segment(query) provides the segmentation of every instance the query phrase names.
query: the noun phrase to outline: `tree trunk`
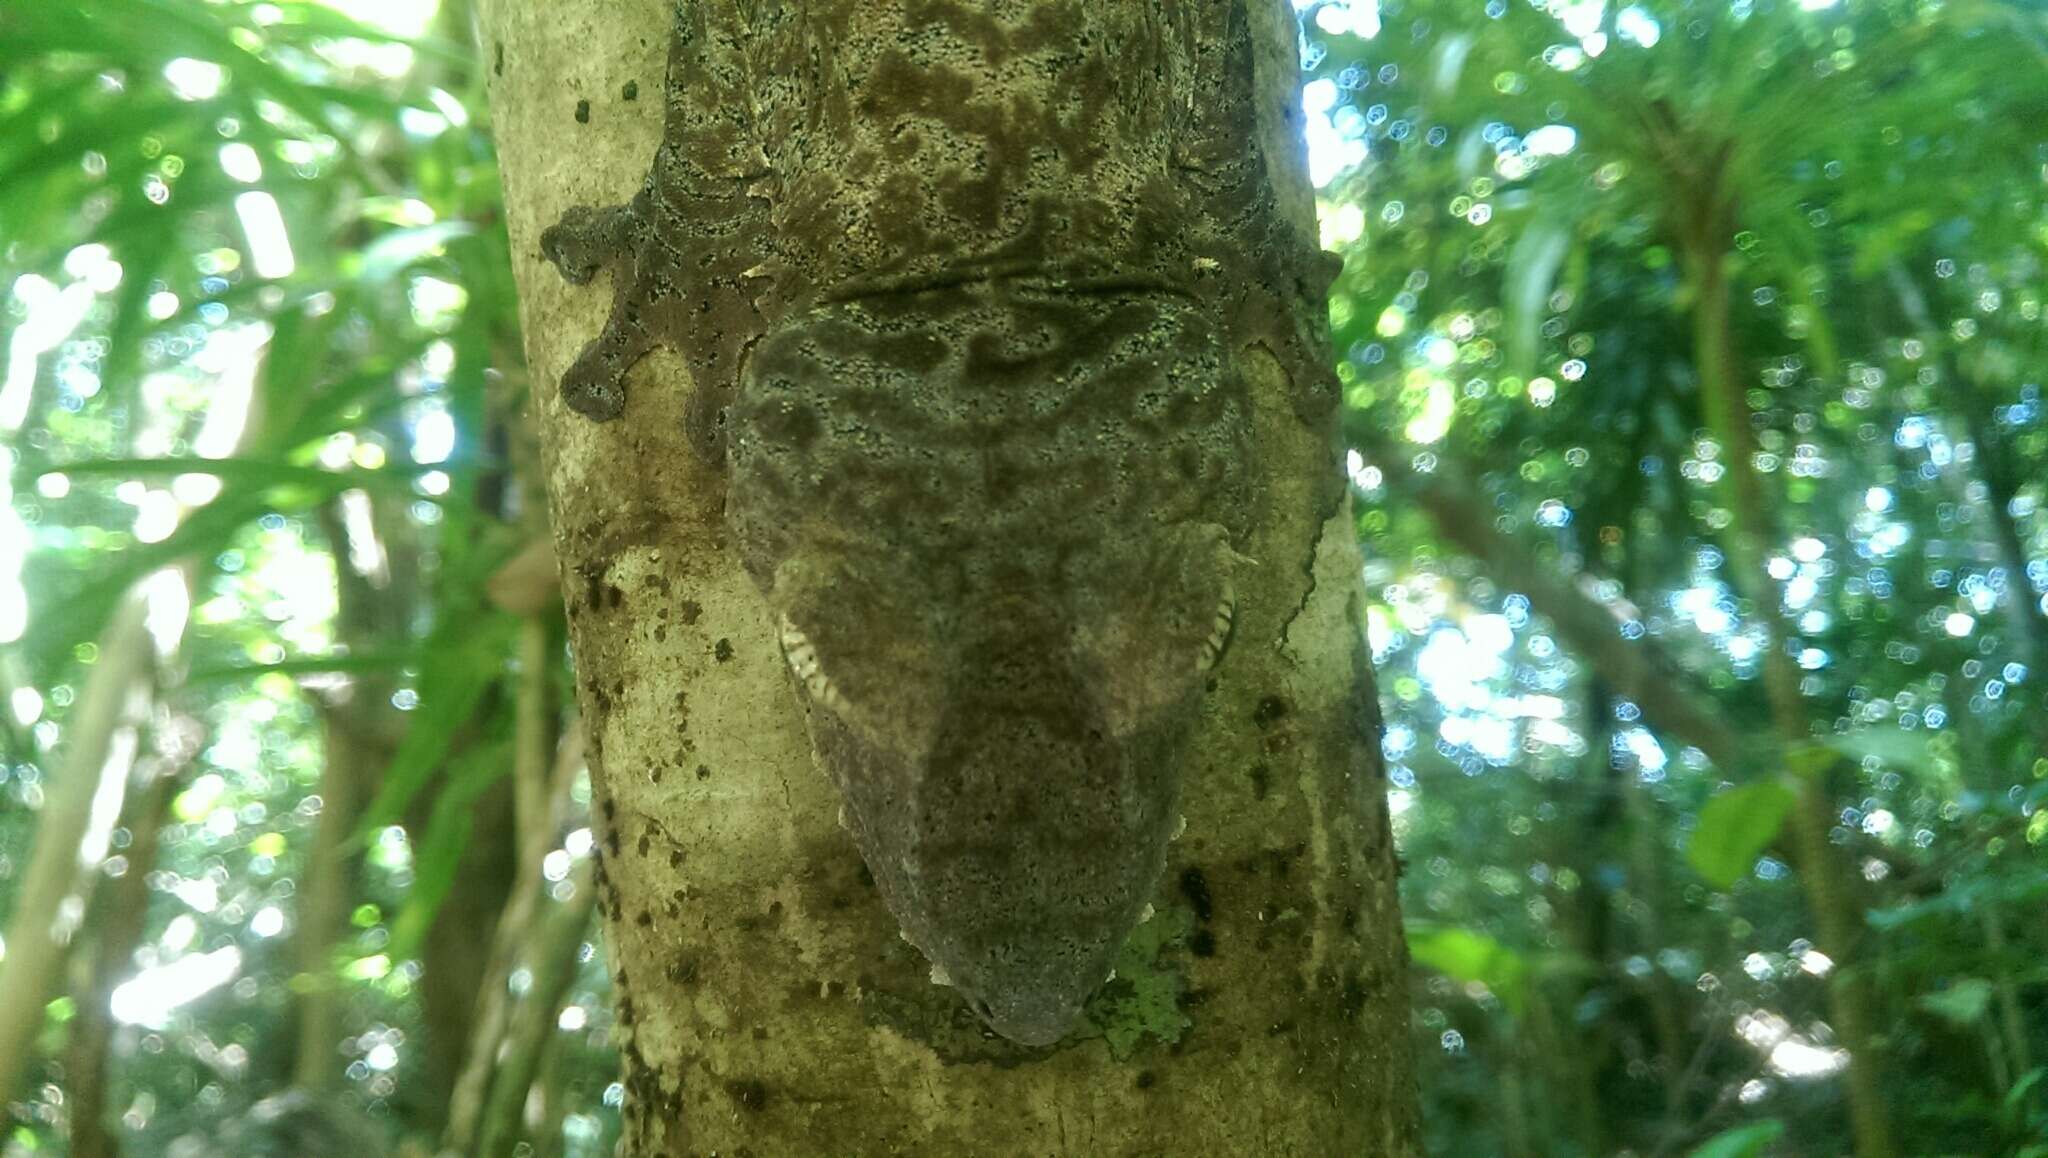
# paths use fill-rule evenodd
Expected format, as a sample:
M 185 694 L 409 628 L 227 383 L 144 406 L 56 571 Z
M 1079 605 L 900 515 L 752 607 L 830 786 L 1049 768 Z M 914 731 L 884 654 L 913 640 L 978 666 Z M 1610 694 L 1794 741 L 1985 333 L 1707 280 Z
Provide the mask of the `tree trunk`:
M 145 597 L 140 583 L 120 600 L 98 641 L 98 661 L 85 678 L 83 692 L 67 720 L 49 794 L 38 819 L 34 842 L 5 934 L 5 958 L 0 960 L 0 1099 L 13 1097 L 36 1065 L 35 1038 L 44 1025 L 46 1004 L 55 994 L 71 942 L 72 928 L 64 913 L 65 903 L 76 895 L 86 869 L 81 850 L 97 794 L 117 780 L 125 782 L 134 753 L 135 696 L 153 686 L 156 656 L 145 626 Z
M 840 819 L 842 797 L 813 761 L 803 699 L 783 669 L 774 617 L 746 571 L 728 520 L 723 455 L 702 452 L 726 417 L 705 374 L 718 369 L 725 317 L 703 316 L 683 357 L 655 348 L 632 375 L 623 421 L 595 422 L 571 410 L 558 383 L 601 328 L 605 295 L 571 286 L 541 258 L 540 234 L 573 207 L 625 203 L 647 171 L 669 115 L 697 130 L 661 161 L 714 184 L 705 157 L 761 111 L 747 98 L 697 107 L 663 91 L 673 25 L 676 59 L 725 51 L 739 22 L 783 5 L 686 4 L 679 18 L 664 0 L 490 0 L 481 12 L 512 240 L 601 834 L 600 910 L 611 949 L 627 1094 L 625 1153 L 1211 1153 L 1408 1155 L 1419 1152 L 1407 1019 L 1406 966 L 1378 746 L 1379 717 L 1360 624 L 1357 547 L 1334 460 L 1331 411 L 1300 400 L 1327 365 L 1320 284 L 1294 278 L 1274 291 L 1287 329 L 1308 343 L 1233 343 L 1250 397 L 1243 511 L 1203 513 L 1244 522 L 1231 652 L 1213 672 L 1179 770 L 1184 833 L 1169 847 L 1153 906 L 1077 1029 L 1047 1048 L 992 1035 L 908 943 Z M 1071 84 L 1108 83 L 1142 117 L 1153 72 L 1111 58 L 1076 29 L 1143 34 L 1236 14 L 1257 65 L 1237 105 L 1192 114 L 1241 125 L 1237 140 L 1168 181 L 1247 173 L 1285 226 L 1274 247 L 1315 237 L 1297 130 L 1295 30 L 1280 0 L 1115 5 L 1017 3 L 914 5 L 921 53 L 970 28 L 1021 52 L 1072 52 Z M 807 206 L 830 230 L 779 235 L 784 265 L 800 265 L 894 210 L 884 196 Z M 812 3 L 792 8 L 828 54 L 904 16 L 894 3 Z M 996 204 L 1061 142 L 1029 157 L 985 157 L 987 179 L 960 212 Z M 830 113 L 886 137 L 888 84 L 871 74 L 873 99 L 843 97 Z M 920 175 L 847 169 L 871 194 Z M 1090 157 L 1105 182 L 1131 170 L 1132 157 Z M 977 275 L 942 270 L 962 294 L 978 292 Z M 999 68 L 1005 49 L 969 55 L 969 67 Z M 753 85 L 752 74 L 706 70 L 711 82 Z
M 1784 754 L 1811 741 L 1809 712 L 1784 634 L 1782 591 L 1768 570 L 1766 552 L 1771 539 L 1771 510 L 1755 460 L 1757 451 L 1752 414 L 1731 327 L 1725 239 L 1733 234 L 1732 212 L 1716 206 L 1710 183 L 1689 228 L 1684 253 L 1697 297 L 1693 309 L 1695 363 L 1706 417 L 1725 458 L 1727 499 L 1732 517 L 1723 540 L 1729 555 L 1728 579 L 1765 629 L 1761 683 Z M 1825 989 L 1832 1027 L 1848 1055 L 1845 1098 L 1857 1158 L 1887 1158 L 1896 1152 L 1885 1098 L 1878 1022 L 1861 953 L 1863 922 L 1855 874 L 1828 835 L 1838 819 L 1827 775 L 1822 772 L 1797 779 L 1789 829 L 1800 883 L 1815 924 L 1817 945 L 1835 964 Z
M 119 1136 L 108 1127 L 107 1116 L 112 1070 L 111 1048 L 115 1032 L 111 1003 L 114 989 L 132 974 L 134 953 L 145 935 L 149 901 L 148 878 L 157 866 L 161 827 L 174 792 L 185 783 L 189 757 L 198 753 L 194 746 L 183 760 L 167 761 L 152 773 L 147 786 L 130 798 L 127 821 L 132 836 L 123 876 L 99 879 L 96 898 L 88 909 L 89 925 L 97 927 L 93 958 L 81 973 L 66 1065 L 70 1158 L 120 1158 Z

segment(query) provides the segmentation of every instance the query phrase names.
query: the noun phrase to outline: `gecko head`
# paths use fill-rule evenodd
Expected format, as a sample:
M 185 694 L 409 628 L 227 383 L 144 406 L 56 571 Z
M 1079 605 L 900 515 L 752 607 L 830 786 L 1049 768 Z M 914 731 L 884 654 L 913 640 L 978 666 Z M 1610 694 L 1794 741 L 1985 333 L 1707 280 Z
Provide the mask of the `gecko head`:
M 979 1018 L 1000 1036 L 1024 1046 L 1041 1047 L 1052 1045 L 1068 1035 L 1083 1018 L 1085 1001 L 1095 986 L 1079 992 L 1050 993 L 995 989 L 979 994 L 963 991 L 962 996 Z
M 996 1033 L 1024 1045 L 1049 1045 L 1073 1029 L 1156 887 L 1177 809 L 1181 765 L 1200 690 L 1232 632 L 1228 552 L 1214 528 L 1163 531 L 1141 568 L 1080 558 L 1032 583 L 984 584 L 934 598 L 931 581 L 844 566 L 818 575 L 788 566 L 780 575 L 782 650 L 811 707 L 808 720 L 819 762 L 845 799 L 848 826 L 903 933 Z

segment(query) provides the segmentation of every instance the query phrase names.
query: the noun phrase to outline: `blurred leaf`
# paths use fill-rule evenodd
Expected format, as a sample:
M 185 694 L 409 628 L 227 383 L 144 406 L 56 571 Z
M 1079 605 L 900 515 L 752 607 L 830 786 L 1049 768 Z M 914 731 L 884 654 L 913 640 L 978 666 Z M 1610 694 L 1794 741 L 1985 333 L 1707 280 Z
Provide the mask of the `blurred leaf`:
M 44 663 L 71 647 L 73 641 L 92 637 L 116 601 L 136 580 L 185 558 L 209 560 L 226 548 L 234 534 L 245 525 L 276 507 L 262 488 L 231 489 L 186 517 L 167 537 L 157 543 L 137 544 L 96 562 L 93 572 L 70 594 L 33 618 L 25 643 L 32 660 Z
M 408 806 L 442 766 L 459 732 L 469 724 L 486 690 L 499 680 L 516 623 L 510 616 L 451 607 L 422 646 L 424 664 L 416 688 L 418 701 L 403 739 L 385 771 L 381 789 L 359 823 L 355 840 L 366 840 L 382 827 L 398 822 Z
M 1537 360 L 1540 327 L 1546 315 L 1557 274 L 1571 248 L 1573 224 L 1553 203 L 1546 203 L 1549 211 L 1539 213 L 1523 228 L 1506 262 L 1504 300 L 1509 326 L 1510 372 L 1525 377 L 1533 373 Z
M 392 230 L 380 236 L 362 251 L 360 277 L 371 283 L 388 282 L 411 267 L 440 254 L 452 241 L 476 232 L 474 226 L 464 221 L 448 221 L 430 225 Z
M 344 471 L 249 458 L 162 457 L 89 459 L 41 465 L 37 473 L 120 478 L 157 478 L 199 473 L 257 488 L 301 484 L 322 492 L 358 488 L 393 492 L 411 498 L 415 471 L 401 464 L 377 469 L 352 469 Z
M 1824 773 L 1839 761 L 1840 755 L 1830 744 L 1803 742 L 1789 746 L 1783 754 L 1787 772 L 1802 779 L 1814 777 Z
M 1776 837 L 1797 799 L 1796 792 L 1773 779 L 1734 788 L 1713 798 L 1702 807 L 1686 853 L 1688 861 L 1711 885 L 1726 890 L 1750 871 L 1762 853 Z
M 373 654 L 352 654 L 294 659 L 265 663 L 214 665 L 196 665 L 185 675 L 185 686 L 242 680 L 272 673 L 292 676 L 334 674 L 375 674 L 395 672 L 419 660 L 418 652 L 401 651 Z
M 1526 958 L 1487 935 L 1456 927 L 1437 928 L 1418 922 L 1411 922 L 1408 931 L 1410 954 L 1415 961 L 1459 982 L 1483 984 L 1499 998 L 1512 1014 L 1519 1016 L 1524 1004 L 1529 967 Z
M 458 759 L 447 786 L 437 795 L 430 820 L 414 846 L 414 885 L 392 923 L 391 955 L 400 961 L 417 957 L 440 905 L 453 885 L 463 855 L 468 846 L 476 805 L 486 791 L 510 772 L 512 762 L 511 743 L 503 740 L 473 746 Z
M 2004 1103 L 2009 1109 L 2023 1106 L 2032 1090 L 2048 1076 L 2048 1067 L 2037 1066 L 2027 1072 L 2006 1093 Z
M 1989 981 L 1979 978 L 1962 978 L 1952 982 L 1947 988 L 1939 992 L 1922 996 L 1918 1000 L 1918 1006 L 1959 1025 L 1966 1026 L 1980 1021 L 1988 1011 L 1993 993 L 1993 987 Z
M 2048 899 L 2048 865 L 2029 862 L 2010 875 L 1990 876 L 1979 873 L 1964 875 L 1933 896 L 1921 901 L 1874 910 L 1868 914 L 1869 924 L 1880 930 L 1896 929 L 1929 919 L 1973 916 L 1981 907 L 2026 909 Z
M 1776 1118 L 1725 1130 L 1693 1150 L 1690 1158 L 1757 1158 L 1765 1153 L 1768 1145 L 1782 1137 L 1785 1132 L 1785 1124 Z
M 1853 759 L 1875 758 L 1888 765 L 1902 770 L 1924 771 L 1934 763 L 1930 747 L 1937 734 L 1929 729 L 1906 730 L 1895 726 L 1861 728 L 1825 738 L 1827 746 Z

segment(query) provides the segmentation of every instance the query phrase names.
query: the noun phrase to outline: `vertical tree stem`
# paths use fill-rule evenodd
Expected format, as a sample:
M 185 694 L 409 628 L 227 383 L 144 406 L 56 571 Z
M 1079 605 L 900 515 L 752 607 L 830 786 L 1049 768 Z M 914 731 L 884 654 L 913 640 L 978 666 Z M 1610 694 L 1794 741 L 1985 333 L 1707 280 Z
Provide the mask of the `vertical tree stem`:
M 1724 242 L 1731 214 L 1712 180 L 1695 201 L 1685 232 L 1688 263 L 1696 294 L 1692 315 L 1695 363 L 1708 422 L 1722 450 L 1731 504 L 1727 541 L 1730 580 L 1766 631 L 1762 677 L 1769 710 L 1783 751 L 1807 741 L 1809 722 L 1797 671 L 1789 656 L 1780 617 L 1781 594 L 1765 563 L 1771 512 L 1757 467 L 1752 413 L 1736 373 L 1739 364 L 1731 325 Z M 1828 840 L 1835 812 L 1824 774 L 1800 777 L 1791 822 L 1801 884 L 1814 918 L 1819 947 L 1835 964 L 1825 986 L 1832 1023 L 1849 1057 L 1845 1089 L 1858 1158 L 1890 1158 L 1894 1151 L 1885 1107 L 1873 1020 L 1857 957 L 1862 922 L 1841 854 Z
M 151 640 L 145 628 L 145 603 L 139 584 L 123 597 L 98 641 L 98 661 L 86 677 L 84 689 L 64 727 L 63 749 L 38 819 L 33 847 L 5 938 L 6 957 L 0 961 L 0 1100 L 14 1096 L 34 1060 L 33 1044 L 70 943 L 68 930 L 59 926 L 63 903 L 79 885 L 79 845 L 89 822 L 93 801 L 106 775 L 127 775 L 127 762 L 110 760 L 132 693 L 152 670 Z

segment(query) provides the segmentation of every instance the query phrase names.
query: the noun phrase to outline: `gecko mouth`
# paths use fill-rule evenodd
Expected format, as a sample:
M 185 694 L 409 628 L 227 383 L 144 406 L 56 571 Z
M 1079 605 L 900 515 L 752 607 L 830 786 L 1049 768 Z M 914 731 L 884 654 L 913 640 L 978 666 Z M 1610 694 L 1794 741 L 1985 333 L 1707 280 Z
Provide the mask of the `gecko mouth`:
M 969 1005 L 981 1020 L 1004 1038 L 1028 1047 L 1043 1047 L 1052 1045 L 1068 1035 L 1082 1018 L 1082 1006 L 1078 1003 L 1063 1003 L 1036 1010 L 997 1010 L 986 998 L 969 997 Z

